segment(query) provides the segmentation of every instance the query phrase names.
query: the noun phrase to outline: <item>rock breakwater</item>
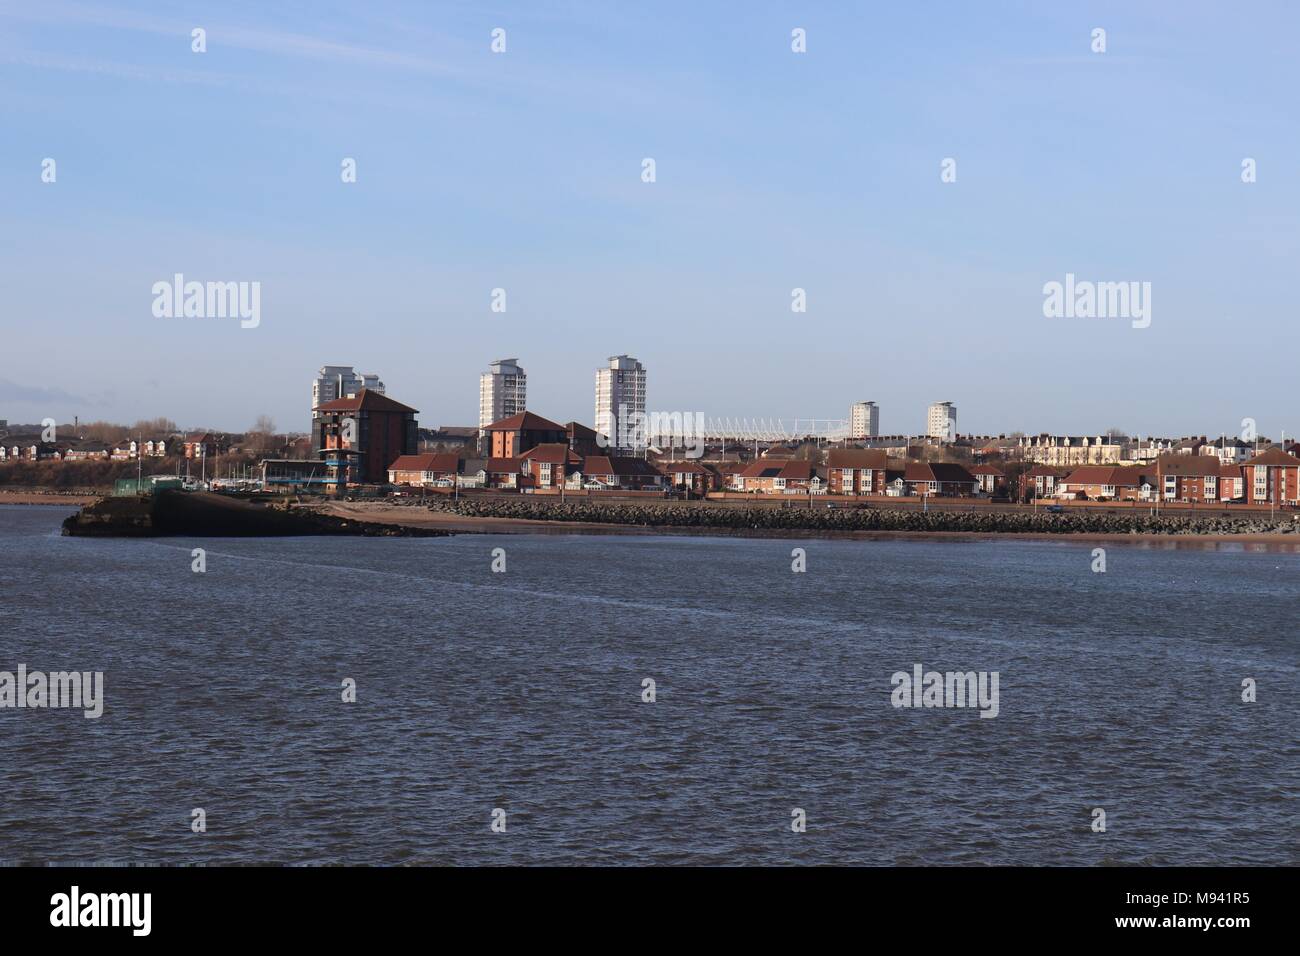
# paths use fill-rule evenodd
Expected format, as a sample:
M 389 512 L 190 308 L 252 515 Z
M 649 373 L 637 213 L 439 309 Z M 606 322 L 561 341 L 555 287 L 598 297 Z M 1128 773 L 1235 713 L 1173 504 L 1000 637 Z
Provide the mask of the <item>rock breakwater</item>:
M 427 507 L 461 516 L 654 527 L 711 528 L 740 531 L 908 532 L 1061 534 L 1227 535 L 1242 534 L 1295 534 L 1300 541 L 1300 524 L 1290 513 L 1270 519 L 1265 515 L 1162 515 L 1158 517 L 1145 513 L 978 511 L 946 511 L 936 508 L 927 512 L 884 508 L 819 508 L 729 507 L 671 504 L 558 503 L 547 500 L 437 500 Z

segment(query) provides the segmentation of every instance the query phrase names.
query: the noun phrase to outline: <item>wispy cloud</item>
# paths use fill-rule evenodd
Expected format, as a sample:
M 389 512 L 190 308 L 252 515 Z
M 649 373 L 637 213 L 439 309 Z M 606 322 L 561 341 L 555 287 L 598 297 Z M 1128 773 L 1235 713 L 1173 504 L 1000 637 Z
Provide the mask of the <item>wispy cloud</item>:
M 59 403 L 68 403 L 89 404 L 88 400 L 81 396 L 70 393 L 60 388 L 54 387 L 25 385 L 5 379 L 0 379 L 0 401 L 12 402 L 22 404 Z
M 79 25 L 188 38 L 195 25 L 207 29 L 209 45 L 222 44 L 233 48 L 283 56 L 291 56 L 445 76 L 459 74 L 455 68 L 423 56 L 316 37 L 299 33 L 258 29 L 223 24 L 218 20 L 205 19 L 203 23 L 162 19 L 110 8 L 49 0 L 38 5 L 19 7 L 0 7 L 0 17 L 63 27 Z
M 90 74 L 151 82 L 160 81 L 224 87 L 235 84 L 233 78 L 219 73 L 179 70 L 157 70 L 132 64 L 82 57 L 72 57 L 33 51 L 0 51 L 0 63 L 43 69 Z
M 517 64 L 510 58 L 489 57 L 486 32 L 477 46 L 462 36 L 432 32 L 426 25 L 379 21 L 392 38 L 414 50 L 439 49 L 437 56 L 421 52 L 225 22 L 222 12 L 195 18 L 169 14 L 166 19 L 127 10 L 54 0 L 23 6 L 0 1 L 0 19 L 66 29 L 81 27 L 169 37 L 188 50 L 191 30 L 198 25 L 206 30 L 209 51 L 227 48 L 262 54 L 272 59 L 317 61 L 341 67 L 357 66 L 356 76 L 368 79 L 383 73 L 437 77 L 444 81 L 436 92 L 437 96 L 492 95 L 530 103 L 548 102 L 558 97 L 580 100 L 585 108 L 612 111 L 653 108 L 662 96 L 661 83 L 630 82 L 616 73 L 573 68 L 568 62 Z M 110 75 L 141 80 L 241 87 L 300 96 L 304 91 L 269 85 L 264 73 L 243 78 L 200 70 L 151 70 L 141 64 L 65 57 L 15 48 L 12 35 L 8 51 L 0 46 L 0 61 L 41 68 Z M 374 19 L 359 13 L 348 22 L 355 28 Z M 691 102 L 698 102 L 703 92 L 695 87 Z M 326 95 L 318 83 L 308 93 Z

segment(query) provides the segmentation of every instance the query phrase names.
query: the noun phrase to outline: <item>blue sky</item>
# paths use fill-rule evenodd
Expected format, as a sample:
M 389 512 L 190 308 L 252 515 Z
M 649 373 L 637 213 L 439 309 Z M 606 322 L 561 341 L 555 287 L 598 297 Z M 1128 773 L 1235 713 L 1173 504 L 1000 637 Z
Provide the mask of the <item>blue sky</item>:
M 157 417 L 239 430 L 266 412 L 283 428 L 307 427 L 311 376 L 322 363 L 379 372 L 393 396 L 420 409 L 422 425 L 475 423 L 478 375 L 492 359 L 517 355 L 529 373 L 529 407 L 552 418 L 591 421 L 595 369 L 610 354 L 632 353 L 647 365 L 651 408 L 721 416 L 846 417 L 850 401 L 876 400 L 884 432 L 922 431 L 929 401 L 955 401 L 962 432 L 1123 430 L 1172 434 L 1233 432 L 1250 416 L 1265 434 L 1300 431 L 1296 387 L 1300 46 L 1300 8 L 1288 3 L 522 3 L 0 3 L 0 419 Z M 153 317 L 151 286 L 179 271 L 188 279 L 261 282 L 262 323 Z M 1070 273 L 1097 281 L 1150 281 L 1153 321 L 1044 318 L 1042 285 Z M 793 287 L 807 289 L 808 313 L 790 313 Z M 357 183 L 340 182 L 342 158 L 357 159 Z M 506 288 L 508 312 L 490 312 L 490 291 Z M 790 52 L 793 27 L 807 30 L 807 54 Z M 489 51 L 492 28 L 506 29 L 507 53 Z M 1257 160 L 1258 182 L 1241 183 L 1242 158 Z M 207 53 L 191 52 L 192 28 L 207 29 Z M 957 182 L 939 181 L 943 158 L 957 159 Z M 1094 27 L 1108 31 L 1104 55 L 1089 49 Z M 642 158 L 656 159 L 657 182 L 641 182 Z M 56 159 L 57 182 L 41 182 L 43 158 Z

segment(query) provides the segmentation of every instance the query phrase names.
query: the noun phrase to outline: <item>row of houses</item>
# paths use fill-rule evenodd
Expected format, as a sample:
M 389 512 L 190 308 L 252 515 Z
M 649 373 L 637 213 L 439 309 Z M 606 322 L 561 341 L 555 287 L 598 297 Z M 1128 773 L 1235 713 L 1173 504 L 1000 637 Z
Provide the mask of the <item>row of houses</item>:
M 1109 435 L 1088 436 L 1044 435 L 1020 437 L 1012 447 L 999 442 L 994 449 L 1006 457 L 1017 457 L 1033 463 L 1059 467 L 1077 467 L 1087 465 L 1138 465 L 1149 464 L 1164 456 L 1212 456 L 1226 464 L 1242 464 L 1260 452 L 1260 442 L 1251 443 L 1235 437 L 1208 439 L 1204 436 L 1173 439 L 1151 438 L 1133 440 L 1125 437 Z
M 718 473 L 695 462 L 656 465 L 640 458 L 604 455 L 580 455 L 565 443 L 545 443 L 531 448 L 516 457 L 499 456 L 482 459 L 465 459 L 454 453 L 427 453 L 400 456 L 388 468 L 389 484 L 441 488 L 484 488 L 519 491 L 538 489 L 661 491 L 673 488 L 702 495 L 717 487 Z
M 388 481 L 397 485 L 501 489 L 671 490 L 699 495 L 720 491 L 773 495 L 823 495 L 869 497 L 999 497 L 1007 494 L 1007 477 L 998 467 L 987 464 L 968 466 L 957 463 L 897 461 L 874 449 L 831 449 L 824 466 L 805 459 L 765 459 L 720 465 L 691 460 L 671 461 L 579 453 L 564 442 L 535 445 L 519 455 L 466 460 L 453 453 L 402 456 L 389 467 Z M 1242 464 L 1225 464 L 1215 456 L 1168 454 L 1145 466 L 1087 465 L 1075 469 L 1039 465 L 1027 473 L 1026 487 L 1035 497 L 1054 500 L 1147 501 L 1294 505 L 1300 503 L 1300 459 L 1276 446 Z
M 674 491 L 703 495 L 718 491 L 772 495 L 825 495 L 867 497 L 1000 497 L 1008 494 L 1008 477 L 996 464 L 909 460 L 892 456 L 886 447 L 771 449 L 763 456 L 745 462 L 725 454 L 712 461 L 638 458 L 613 454 L 594 430 L 575 422 L 560 424 L 526 410 L 483 427 L 482 457 L 469 457 L 469 442 L 452 442 L 449 429 L 434 450 L 416 423 L 418 411 L 378 392 L 362 389 L 355 395 L 326 402 L 313 409 L 313 459 L 265 461 L 263 478 L 268 486 L 315 486 L 334 493 L 356 485 L 391 485 L 433 488 L 480 488 L 519 491 L 587 490 Z M 1296 477 L 1273 459 L 1296 460 L 1278 448 L 1243 464 L 1228 464 L 1224 459 L 1238 457 L 1238 446 L 1221 441 L 1219 454 L 1204 451 L 1200 441 L 1159 454 L 1150 465 L 1087 464 L 1079 467 L 1040 465 L 1028 473 L 1037 497 L 1111 498 L 1162 496 L 1164 500 L 1295 501 Z M 1081 447 L 1117 447 L 1106 435 Z
M 802 459 L 761 458 L 749 463 L 713 464 L 691 459 L 649 459 L 580 452 L 566 442 L 547 442 L 531 446 L 518 455 L 465 460 L 454 453 L 431 453 L 401 456 L 390 465 L 387 477 L 390 484 L 436 488 L 486 488 L 502 490 L 557 489 L 577 490 L 672 491 L 700 496 L 717 491 L 786 495 L 923 496 L 992 496 L 1005 493 L 1006 477 L 992 465 L 965 466 L 951 463 L 900 462 L 888 458 L 883 451 L 864 449 L 832 449 L 824 466 Z M 496 450 L 510 446 L 497 442 Z
M 88 461 L 101 460 L 124 461 L 134 460 L 138 457 L 153 458 L 164 458 L 171 454 L 189 458 L 216 457 L 230 448 L 229 440 L 207 432 L 199 436 L 149 439 L 142 441 L 132 438 L 113 443 L 91 440 L 79 440 L 46 442 L 35 436 L 9 436 L 0 445 L 0 461 Z
M 708 463 L 692 459 L 646 459 L 608 454 L 595 431 L 574 421 L 563 425 L 525 411 L 484 427 L 489 458 L 467 460 L 452 452 L 401 455 L 387 468 L 387 482 L 397 485 L 532 490 L 542 489 L 652 491 L 668 490 L 701 496 L 716 491 L 790 495 L 996 495 L 1005 493 L 1006 477 L 996 466 L 902 461 L 890 458 L 885 448 L 831 448 L 824 464 L 807 459 L 766 457 L 747 462 Z
M 112 460 L 117 461 L 134 460 L 140 453 L 141 446 L 134 440 L 112 444 L 93 440 L 46 442 L 29 437 L 21 437 L 17 439 L 10 438 L 0 445 L 0 462 L 11 461 L 81 461 Z M 165 457 L 165 442 L 159 441 L 156 446 L 153 442 L 144 443 L 146 457 Z
M 824 466 L 807 459 L 780 459 L 764 458 L 722 469 L 723 490 L 772 494 L 824 494 L 854 496 L 998 496 L 1006 493 L 1007 479 L 1001 469 L 989 464 L 967 466 L 958 463 L 907 461 L 892 458 L 882 449 L 829 449 Z
M 233 452 L 247 451 L 244 436 L 205 432 L 187 436 L 179 435 L 147 439 L 128 438 L 114 443 L 86 439 L 45 442 L 37 435 L 6 436 L 0 442 L 0 463 L 11 461 L 131 461 L 138 459 L 177 457 L 195 460 L 213 458 Z M 289 438 L 287 445 L 288 451 L 303 454 L 310 450 L 311 442 L 307 438 Z
M 1027 473 L 1037 497 L 1070 500 L 1122 501 L 1126 500 L 1210 503 L 1239 502 L 1253 504 L 1295 505 L 1300 502 L 1300 457 L 1275 446 L 1241 463 L 1229 463 L 1212 454 L 1167 454 L 1146 465 L 1089 465 L 1073 469 L 1039 466 Z

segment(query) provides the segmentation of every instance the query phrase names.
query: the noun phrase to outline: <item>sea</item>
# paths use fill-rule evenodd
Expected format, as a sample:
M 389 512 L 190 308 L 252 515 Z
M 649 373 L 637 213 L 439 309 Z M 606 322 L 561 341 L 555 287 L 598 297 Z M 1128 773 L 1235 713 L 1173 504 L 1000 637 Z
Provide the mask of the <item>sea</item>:
M 0 707 L 4 765 L 0 810 L 0 864 L 747 865 L 1300 864 L 1300 636 L 1300 551 L 1276 546 L 1168 541 L 1108 544 L 1049 540 L 832 540 L 647 535 L 459 535 L 445 538 L 97 539 L 61 537 L 62 506 L 0 506 L 0 671 L 102 673 L 102 715 L 71 707 Z M 981 674 L 997 703 L 936 692 L 929 707 L 903 683 L 918 673 Z

